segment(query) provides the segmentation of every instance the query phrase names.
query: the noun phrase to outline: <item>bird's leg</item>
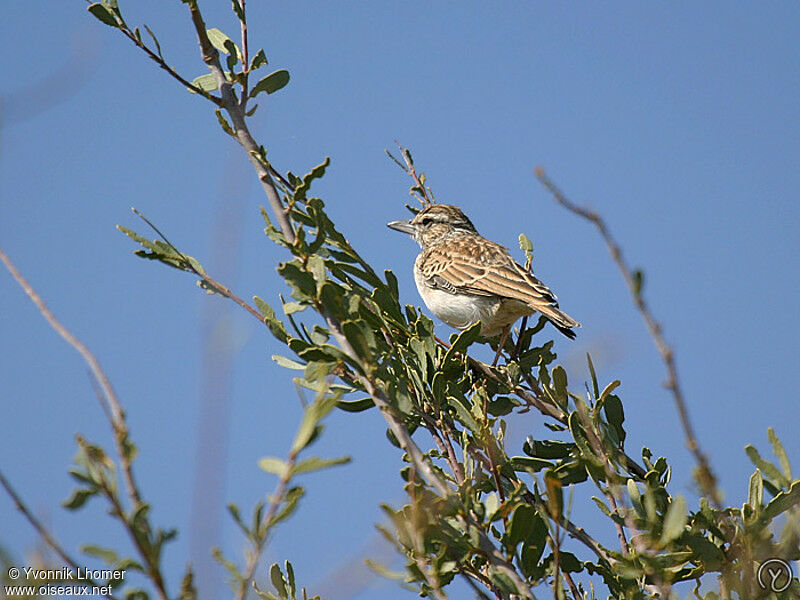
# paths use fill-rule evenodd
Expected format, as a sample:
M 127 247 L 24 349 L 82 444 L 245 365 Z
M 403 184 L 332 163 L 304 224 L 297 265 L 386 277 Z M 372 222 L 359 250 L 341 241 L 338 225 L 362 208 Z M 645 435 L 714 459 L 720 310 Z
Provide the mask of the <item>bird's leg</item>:
M 496 366 L 503 349 L 506 339 L 507 339 L 511 329 L 511 324 L 508 324 L 503 330 L 501 334 L 496 355 L 492 364 L 492 368 Z

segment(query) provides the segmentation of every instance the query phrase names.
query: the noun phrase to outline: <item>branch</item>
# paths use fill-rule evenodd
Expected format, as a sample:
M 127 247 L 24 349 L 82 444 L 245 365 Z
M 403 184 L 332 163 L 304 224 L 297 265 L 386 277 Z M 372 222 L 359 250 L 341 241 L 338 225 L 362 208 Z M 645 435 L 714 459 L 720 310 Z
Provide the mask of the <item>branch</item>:
M 108 378 L 96 358 L 87 347 L 59 322 L 40 297 L 16 268 L 7 255 L 0 248 L 0 258 L 16 281 L 33 302 L 54 330 L 81 355 L 89 367 L 99 390 L 98 397 L 107 416 L 114 435 L 116 450 L 122 467 L 123 479 L 133 511 L 143 503 L 135 482 L 128 443 L 128 431 L 124 413 Z M 106 490 L 106 495 L 128 531 L 148 567 L 148 574 L 153 581 L 161 598 L 166 600 L 168 596 L 164 584 L 163 577 L 157 564 L 152 563 L 149 555 L 138 541 L 138 537 L 125 517 L 125 511 L 118 499 L 110 490 Z
M 245 121 L 245 112 L 246 98 L 244 94 L 241 103 L 238 102 L 231 82 L 227 80 L 219 58 L 219 54 L 209 40 L 205 24 L 196 2 L 191 2 L 189 6 L 191 18 L 195 28 L 200 46 L 202 59 L 216 79 L 221 95 L 221 105 L 230 116 L 233 126 L 236 139 L 247 153 L 248 158 L 255 169 L 276 219 L 287 241 L 291 244 L 295 239 L 295 234 L 271 175 L 269 166 L 260 157 L 260 149 L 250 133 Z
M 132 207 L 132 211 L 140 218 L 175 252 L 179 255 L 186 265 L 186 268 L 200 278 L 217 293 L 232 300 L 248 312 L 263 324 L 265 319 L 258 311 L 258 310 L 233 293 L 229 288 L 217 281 L 203 271 L 199 271 L 189 259 L 175 246 L 165 236 L 156 225 L 155 225 L 135 207 Z
M 299 450 L 290 452 L 288 457 L 286 468 L 277 485 L 273 494 L 266 514 L 259 525 L 259 530 L 262 525 L 268 525 L 274 517 L 286 492 L 286 488 L 291 478 Z M 238 589 L 235 596 L 235 600 L 244 600 L 250 590 L 251 584 L 254 578 L 256 569 L 267 539 L 267 531 L 265 531 L 263 536 L 255 545 L 255 552 L 249 553 L 246 567 Z
M 75 560 L 71 558 L 45 527 L 30 511 L 8 481 L 0 471 L 0 484 L 10 496 L 16 507 L 33 527 L 46 544 L 68 565 L 77 572 L 81 567 Z M 101 587 L 99 583 L 89 578 L 87 585 Z M 110 600 L 118 600 L 113 594 L 105 594 L 104 597 Z
M 96 358 L 87 347 L 60 323 L 46 306 L 41 298 L 17 269 L 6 254 L 0 248 L 0 258 L 13 277 L 33 302 L 50 325 L 62 338 L 78 352 L 87 364 L 99 390 L 103 393 L 98 395 L 101 400 L 101 405 L 109 420 L 114 436 L 116 448 L 122 467 L 123 477 L 129 498 L 134 508 L 138 507 L 142 501 L 134 478 L 132 465 L 127 447 L 128 433 L 124 412 L 112 387 L 109 380 Z
M 394 140 L 400 152 L 403 160 L 403 164 L 393 155 L 386 149 L 386 154 L 403 170 L 411 177 L 415 184 L 410 190 L 410 194 L 416 196 L 424 208 L 436 203 L 433 193 L 430 187 L 426 186 L 426 178 L 424 173 L 418 174 L 415 168 L 409 149 L 405 148 L 396 140 Z
M 114 490 L 108 487 L 107 483 L 104 481 L 101 488 L 104 495 L 113 508 L 112 515 L 116 515 L 125 526 L 132 544 L 142 558 L 146 566 L 146 573 L 153 582 L 156 587 L 156 591 L 160 600 L 168 600 L 169 597 L 166 590 L 164 579 L 157 562 L 154 562 L 152 555 L 148 550 L 143 543 L 141 534 L 137 532 L 133 525 L 128 523 L 123 506 L 120 504 L 119 499 Z
M 612 236 L 605 223 L 598 214 L 586 208 L 577 205 L 568 199 L 554 183 L 549 179 L 541 168 L 537 168 L 535 172 L 536 177 L 562 207 L 588 221 L 594 225 L 606 244 L 629 289 L 637 309 L 643 318 L 665 365 L 668 377 L 665 385 L 672 393 L 686 439 L 687 446 L 694 456 L 699 466 L 698 480 L 704 493 L 708 495 L 717 508 L 721 508 L 722 502 L 717 488 L 716 479 L 706 456 L 700 448 L 690 420 L 681 387 L 674 358 L 674 352 L 664 338 L 661 325 L 655 319 L 643 297 L 641 287 L 641 278 L 633 272 L 623 258 L 621 249 Z

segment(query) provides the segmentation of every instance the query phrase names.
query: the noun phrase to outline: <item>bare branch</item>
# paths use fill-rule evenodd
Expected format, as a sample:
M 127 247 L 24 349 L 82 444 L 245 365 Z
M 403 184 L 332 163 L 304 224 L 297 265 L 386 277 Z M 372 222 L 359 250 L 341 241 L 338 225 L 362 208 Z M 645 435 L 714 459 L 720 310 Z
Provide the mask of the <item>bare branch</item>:
M 17 269 L 7 255 L 0 248 L 0 258 L 12 276 L 36 306 L 53 329 L 70 345 L 78 352 L 87 364 L 97 385 L 102 392 L 101 399 L 101 405 L 107 415 L 113 432 L 117 451 L 122 467 L 123 477 L 129 498 L 134 508 L 141 504 L 141 498 L 134 478 L 132 465 L 127 447 L 128 433 L 124 412 L 107 376 L 100 366 L 96 358 L 87 347 L 59 322 L 45 304 L 41 298 Z
M 87 364 L 101 393 L 98 397 L 107 416 L 114 435 L 116 450 L 122 469 L 123 478 L 128 496 L 134 510 L 143 502 L 135 482 L 129 447 L 127 425 L 124 412 L 112 387 L 109 380 L 96 358 L 87 347 L 59 322 L 45 304 L 41 298 L 16 268 L 7 255 L 0 248 L 0 258 L 16 281 L 37 307 L 41 313 L 55 331 L 80 354 Z M 148 574 L 155 585 L 160 598 L 164 600 L 168 598 L 163 578 L 158 565 L 152 562 L 149 555 L 138 541 L 138 537 L 125 517 L 125 510 L 116 495 L 106 489 L 106 495 L 148 566 Z
M 694 456 L 698 464 L 698 481 L 703 491 L 712 501 L 717 508 L 721 508 L 722 502 L 717 486 L 717 481 L 706 456 L 700 448 L 689 417 L 687 408 L 681 388 L 673 351 L 664 338 L 661 325 L 654 317 L 643 297 L 641 287 L 641 281 L 630 268 L 623 257 L 621 249 L 611 234 L 602 218 L 596 213 L 569 200 L 563 193 L 547 176 L 541 168 L 537 168 L 535 172 L 537 178 L 562 207 L 592 223 L 597 229 L 607 246 L 630 291 L 636 307 L 643 318 L 665 365 L 668 378 L 665 385 L 672 393 L 686 439 L 687 446 Z
M 430 187 L 426 186 L 426 179 L 424 173 L 418 174 L 415 168 L 409 149 L 405 148 L 396 140 L 394 141 L 400 151 L 403 162 L 403 164 L 387 150 L 387 155 L 402 169 L 411 177 L 415 184 L 410 191 L 410 195 L 415 195 L 422 205 L 425 207 L 436 203 L 433 193 Z
M 46 528 L 30 511 L 15 490 L 0 471 L 0 486 L 2 486 L 11 498 L 17 508 L 36 531 L 45 543 L 69 566 L 76 571 L 82 567 L 72 558 L 67 553 Z M 100 583 L 90 579 L 87 581 L 87 585 L 101 587 Z M 117 600 L 115 596 L 111 594 L 105 594 L 104 597 L 110 600 Z

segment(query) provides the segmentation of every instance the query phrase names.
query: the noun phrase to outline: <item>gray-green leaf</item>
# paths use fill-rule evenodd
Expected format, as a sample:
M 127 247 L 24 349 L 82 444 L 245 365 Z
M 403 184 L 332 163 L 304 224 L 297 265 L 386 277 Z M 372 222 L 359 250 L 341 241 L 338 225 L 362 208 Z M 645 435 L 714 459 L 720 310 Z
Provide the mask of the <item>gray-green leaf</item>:
M 250 99 L 254 97 L 259 93 L 264 92 L 268 94 L 271 94 L 279 90 L 288 84 L 290 77 L 289 72 L 285 70 L 278 70 L 265 77 L 253 87 L 249 95 Z
M 193 80 L 192 83 L 195 86 L 206 92 L 210 92 L 215 90 L 219 87 L 215 76 L 209 73 L 198 77 Z
M 686 526 L 688 517 L 686 500 L 681 496 L 675 496 L 670 504 L 664 520 L 661 541 L 662 544 L 666 544 L 680 536 Z
M 100 3 L 93 3 L 87 7 L 88 11 L 94 15 L 99 20 L 105 24 L 114 27 L 119 27 L 116 19 L 111 11 L 107 7 Z

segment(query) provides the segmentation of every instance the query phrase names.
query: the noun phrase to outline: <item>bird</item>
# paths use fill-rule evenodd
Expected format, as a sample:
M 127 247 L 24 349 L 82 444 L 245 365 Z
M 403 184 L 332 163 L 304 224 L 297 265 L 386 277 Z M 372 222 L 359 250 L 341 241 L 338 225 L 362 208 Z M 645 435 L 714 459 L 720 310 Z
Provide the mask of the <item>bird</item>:
M 469 218 L 456 206 L 436 203 L 427 205 L 411 219 L 394 221 L 387 224 L 389 228 L 408 234 L 420 245 L 421 250 L 414 263 L 414 279 L 419 293 L 428 309 L 437 317 L 453 328 L 464 330 L 480 320 L 482 337 L 491 337 L 502 334 L 498 349 L 498 356 L 512 325 L 520 318 L 539 312 L 563 334 L 573 340 L 576 336 L 574 328 L 581 327 L 579 323 L 560 309 L 556 295 L 528 270 L 513 259 L 507 248 L 480 235 Z

